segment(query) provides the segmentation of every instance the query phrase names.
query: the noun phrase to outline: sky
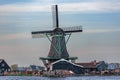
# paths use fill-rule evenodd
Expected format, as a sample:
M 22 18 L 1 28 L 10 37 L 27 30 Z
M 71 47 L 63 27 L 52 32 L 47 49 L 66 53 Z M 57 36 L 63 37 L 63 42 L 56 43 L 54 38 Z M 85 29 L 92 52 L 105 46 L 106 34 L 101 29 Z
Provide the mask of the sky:
M 9 65 L 16 64 L 18 64 L 18 66 L 28 66 L 32 64 L 37 65 L 44 65 L 41 63 L 43 62 L 39 60 L 39 57 L 47 57 L 49 51 L 50 45 L 50 43 L 48 39 L 44 37 L 45 38 L 41 38 L 33 39 L 30 32 L 34 31 L 38 31 L 47 30 L 53 29 L 52 15 L 51 6 L 52 5 L 58 4 L 59 12 L 59 19 L 60 27 L 72 27 L 81 25 L 83 29 L 83 32 L 79 33 L 73 33 L 68 43 L 67 44 L 67 49 L 70 56 L 78 57 L 77 63 L 78 62 L 89 62 L 95 60 L 100 61 L 104 61 L 108 63 L 111 63 L 116 62 L 120 63 L 120 21 L 120 1 L 118 0 L 0 0 L 0 58 L 5 60 Z

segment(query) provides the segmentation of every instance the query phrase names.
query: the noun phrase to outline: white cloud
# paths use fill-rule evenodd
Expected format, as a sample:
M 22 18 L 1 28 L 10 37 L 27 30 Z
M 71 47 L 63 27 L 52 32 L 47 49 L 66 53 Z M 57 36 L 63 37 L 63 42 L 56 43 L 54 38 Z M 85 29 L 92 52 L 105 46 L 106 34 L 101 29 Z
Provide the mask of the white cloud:
M 60 6 L 62 6 L 61 9 L 63 11 L 72 11 L 85 12 L 94 11 L 97 12 L 95 11 L 100 12 L 104 12 L 115 11 L 119 11 L 120 9 L 120 3 L 113 3 L 115 4 L 108 2 L 110 3 L 106 2 L 84 2 L 82 3 L 78 3 L 64 4 Z
M 120 2 L 114 3 L 114 4 L 111 2 L 83 2 L 79 3 L 65 3 L 59 4 L 59 7 L 60 11 L 67 12 L 90 12 L 88 11 L 92 12 L 94 11 L 97 12 L 109 12 L 116 11 L 120 11 Z M 36 3 L 30 4 L 32 3 L 28 4 L 17 4 L 5 5 L 1 5 L 0 8 L 0 12 L 40 12 L 38 11 L 45 12 L 50 12 L 51 10 L 51 3 L 44 5 L 46 4 Z
M 35 5 L 2 5 L 4 6 L 0 6 L 0 12 L 30 12 L 43 11 L 48 11 L 49 9 L 47 8 L 49 7 L 45 5 L 43 8 L 43 6 Z
M 98 33 L 111 32 L 120 32 L 120 29 L 87 29 L 82 32 L 87 33 Z

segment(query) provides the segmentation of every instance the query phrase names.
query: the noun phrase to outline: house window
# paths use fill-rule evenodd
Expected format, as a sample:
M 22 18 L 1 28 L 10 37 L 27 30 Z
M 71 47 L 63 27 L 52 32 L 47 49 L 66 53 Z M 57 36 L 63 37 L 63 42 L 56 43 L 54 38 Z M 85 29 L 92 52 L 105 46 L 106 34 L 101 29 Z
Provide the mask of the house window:
M 3 63 L 2 66 L 3 67 L 6 65 Z
M 6 69 L 2 68 L 2 72 L 3 71 Z

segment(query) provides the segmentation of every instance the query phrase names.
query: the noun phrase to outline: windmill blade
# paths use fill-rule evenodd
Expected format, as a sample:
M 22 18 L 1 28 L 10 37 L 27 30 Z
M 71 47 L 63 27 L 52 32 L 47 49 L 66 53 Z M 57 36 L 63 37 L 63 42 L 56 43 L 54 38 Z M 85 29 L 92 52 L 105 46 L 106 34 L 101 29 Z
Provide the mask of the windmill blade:
M 70 27 L 62 28 L 65 33 L 71 33 L 78 32 L 82 32 L 82 26 L 77 26 L 73 27 Z
M 59 26 L 59 25 L 58 12 L 58 6 L 57 5 L 53 5 L 52 8 L 52 13 L 53 23 L 53 27 L 58 28 Z
M 32 34 L 32 38 L 42 38 L 46 37 L 45 34 Z
M 31 32 L 32 36 L 32 38 L 42 38 L 46 37 L 46 34 L 50 36 L 51 36 L 52 32 L 51 30 L 47 31 L 39 31 Z

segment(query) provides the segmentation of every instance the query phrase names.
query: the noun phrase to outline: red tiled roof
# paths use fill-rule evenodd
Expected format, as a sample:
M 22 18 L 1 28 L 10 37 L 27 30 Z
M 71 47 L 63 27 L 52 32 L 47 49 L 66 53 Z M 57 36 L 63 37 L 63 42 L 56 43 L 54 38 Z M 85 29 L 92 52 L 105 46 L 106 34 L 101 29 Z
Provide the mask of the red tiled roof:
M 90 62 L 88 63 L 77 63 L 75 64 L 80 65 L 84 67 L 85 68 L 96 68 L 99 63 L 100 62 Z

